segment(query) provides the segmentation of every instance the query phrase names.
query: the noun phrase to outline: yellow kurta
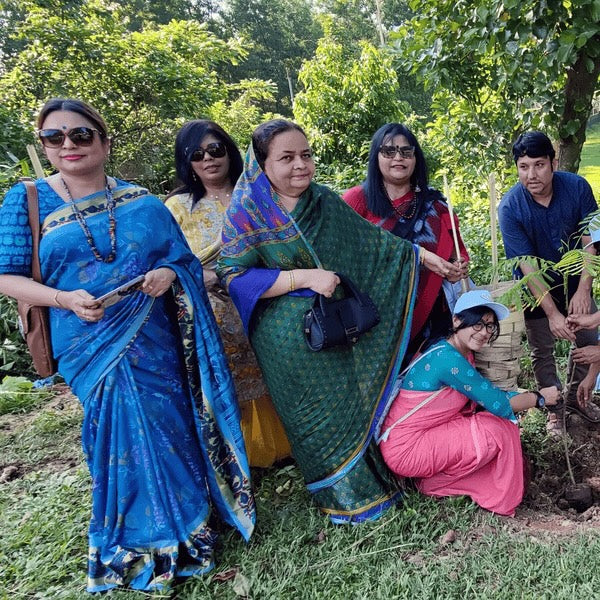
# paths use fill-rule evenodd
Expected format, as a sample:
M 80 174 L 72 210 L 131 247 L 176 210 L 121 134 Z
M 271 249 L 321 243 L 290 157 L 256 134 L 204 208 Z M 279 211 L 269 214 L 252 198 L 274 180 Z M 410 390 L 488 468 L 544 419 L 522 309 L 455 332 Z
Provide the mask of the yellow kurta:
M 242 323 L 235 307 L 220 285 L 207 285 L 208 296 L 219 327 L 225 350 L 233 376 L 242 416 L 241 424 L 250 466 L 267 467 L 277 460 L 290 455 L 290 448 L 285 432 L 273 406 L 253 351 L 244 332 Z M 214 271 L 221 244 L 221 229 L 226 208 L 217 200 L 204 197 L 192 207 L 192 198 L 190 194 L 179 194 L 169 198 L 165 203 L 180 226 L 193 252 L 197 255 L 205 270 Z

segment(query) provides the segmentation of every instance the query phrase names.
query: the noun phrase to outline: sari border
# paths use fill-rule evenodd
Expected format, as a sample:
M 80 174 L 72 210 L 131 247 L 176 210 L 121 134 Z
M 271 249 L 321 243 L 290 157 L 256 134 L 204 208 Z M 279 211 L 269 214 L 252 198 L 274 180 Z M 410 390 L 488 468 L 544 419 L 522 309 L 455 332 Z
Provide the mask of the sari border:
M 66 203 L 53 211 L 45 218 L 42 224 L 41 233 L 42 236 L 61 227 L 72 223 L 76 221 L 76 217 L 72 207 L 76 203 L 84 218 L 107 211 L 107 205 L 104 191 L 102 191 L 72 202 Z M 132 185 L 113 188 L 113 197 L 116 202 L 116 206 L 121 206 L 129 203 L 149 194 L 147 189 Z
M 384 515 L 390 508 L 398 503 L 404 496 L 403 490 L 396 490 L 382 496 L 365 506 L 358 509 L 346 511 L 337 509 L 319 508 L 322 512 L 328 515 L 333 524 L 358 524 L 367 521 L 373 521 Z

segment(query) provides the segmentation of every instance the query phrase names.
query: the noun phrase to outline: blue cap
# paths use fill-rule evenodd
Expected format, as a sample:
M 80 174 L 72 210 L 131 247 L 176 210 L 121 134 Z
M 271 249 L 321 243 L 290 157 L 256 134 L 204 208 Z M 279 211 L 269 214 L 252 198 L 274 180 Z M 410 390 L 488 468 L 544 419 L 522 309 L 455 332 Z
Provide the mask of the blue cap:
M 460 296 L 455 305 L 453 313 L 455 315 L 465 310 L 481 306 L 486 306 L 495 313 L 499 321 L 500 321 L 508 317 L 510 313 L 509 309 L 501 303 L 494 302 L 489 291 L 481 289 L 477 289 L 466 292 Z

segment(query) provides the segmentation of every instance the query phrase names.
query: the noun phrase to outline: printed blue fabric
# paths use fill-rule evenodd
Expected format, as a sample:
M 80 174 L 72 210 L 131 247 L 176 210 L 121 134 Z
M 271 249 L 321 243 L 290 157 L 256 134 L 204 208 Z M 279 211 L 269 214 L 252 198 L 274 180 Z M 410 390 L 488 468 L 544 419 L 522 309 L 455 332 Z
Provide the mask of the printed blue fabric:
M 97 297 L 136 276 L 165 265 L 177 274 L 172 291 L 156 299 L 137 291 L 107 309 L 99 323 L 82 322 L 71 310 L 50 309 L 52 341 L 60 372 L 80 400 L 84 410 L 82 443 L 92 478 L 92 514 L 89 532 L 88 591 L 98 592 L 122 585 L 145 591 L 168 589 L 175 578 L 202 573 L 212 569 L 216 534 L 209 524 L 213 512 L 238 530 L 248 540 L 255 522 L 255 510 L 234 390 L 218 332 L 202 282 L 202 269 L 167 208 L 144 189 L 119 181 L 113 193 L 116 200 L 117 259 L 110 263 L 96 261 L 69 203 L 63 203 L 45 182 L 37 183 L 43 220 L 40 253 L 43 280 L 47 285 L 63 290 L 84 289 Z M 76 201 L 103 256 L 110 250 L 105 196 L 103 192 Z M 27 262 L 13 257 L 7 263 Z M 16 233 L 27 240 L 27 230 Z

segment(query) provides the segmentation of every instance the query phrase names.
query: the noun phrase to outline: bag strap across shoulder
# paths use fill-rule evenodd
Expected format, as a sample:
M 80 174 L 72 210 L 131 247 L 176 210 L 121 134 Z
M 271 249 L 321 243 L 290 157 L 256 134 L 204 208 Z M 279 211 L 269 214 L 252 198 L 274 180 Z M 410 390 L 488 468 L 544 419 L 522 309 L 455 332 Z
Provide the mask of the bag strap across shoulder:
M 444 386 L 434 392 L 406 413 L 387 428 L 377 441 L 378 443 L 382 441 L 387 441 L 389 435 L 394 428 L 406 420 L 415 413 L 437 397 L 448 386 Z
M 23 178 L 22 181 L 26 187 L 28 207 L 29 223 L 32 234 L 32 258 L 31 267 L 33 280 L 37 282 L 42 283 L 40 262 L 39 257 L 40 231 L 39 206 L 38 194 L 37 189 L 33 180 L 28 178 Z
M 380 432 L 381 428 L 393 402 L 400 391 L 404 377 L 413 366 L 423 358 L 432 352 L 442 347 L 439 343 L 434 345 L 417 357 L 399 374 L 393 387 L 388 401 L 385 408 L 378 417 L 378 423 L 375 432 L 375 439 L 377 444 L 387 440 L 392 429 L 408 418 L 436 397 L 445 388 L 443 387 L 433 393 L 389 427 L 382 433 Z

